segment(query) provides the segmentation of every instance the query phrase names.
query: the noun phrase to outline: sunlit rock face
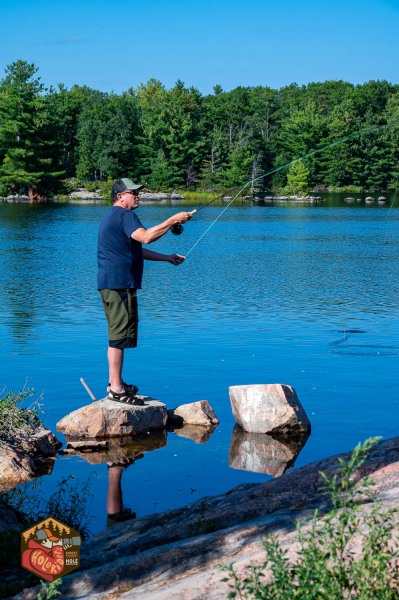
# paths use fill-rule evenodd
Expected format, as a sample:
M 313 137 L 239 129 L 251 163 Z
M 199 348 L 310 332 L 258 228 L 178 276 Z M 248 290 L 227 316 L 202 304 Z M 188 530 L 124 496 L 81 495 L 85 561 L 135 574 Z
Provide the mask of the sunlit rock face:
M 288 438 L 275 438 L 267 434 L 245 432 L 239 426 L 235 425 L 232 434 L 229 456 L 229 465 L 231 468 L 270 475 L 273 477 L 278 477 L 294 466 L 295 461 L 299 453 L 307 441 L 308 433 L 301 438 L 290 439 Z
M 55 458 L 57 451 L 62 445 L 52 432 L 40 426 L 35 434 L 29 435 L 21 439 L 18 444 L 13 445 L 0 440 L 0 491 L 11 489 L 20 483 L 25 482 L 40 475 L 50 474 L 53 468 Z
M 290 437 L 295 436 L 300 437 L 310 433 L 311 427 L 310 422 L 299 400 L 295 391 L 291 386 L 283 384 L 254 384 L 250 385 L 230 386 L 229 393 L 233 415 L 237 424 L 245 431 L 252 433 L 267 433 L 279 437 Z
M 213 427 L 220 423 L 211 406 L 207 400 L 201 400 L 192 403 L 181 405 L 174 409 L 168 410 L 168 422 L 172 425 L 189 425 L 209 427 Z
M 165 428 L 167 420 L 166 405 L 154 399 L 144 396 L 137 396 L 145 401 L 143 406 L 134 406 L 108 399 L 97 401 L 83 407 L 67 415 L 57 423 L 56 429 L 69 437 L 77 439 L 118 437 L 138 434 Z

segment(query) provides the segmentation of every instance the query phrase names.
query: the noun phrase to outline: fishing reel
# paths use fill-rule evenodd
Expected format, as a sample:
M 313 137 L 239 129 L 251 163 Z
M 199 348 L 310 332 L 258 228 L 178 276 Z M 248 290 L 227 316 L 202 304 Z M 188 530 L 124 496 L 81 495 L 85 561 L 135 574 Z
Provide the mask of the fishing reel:
M 176 223 L 170 229 L 173 234 L 177 236 L 182 234 L 183 230 L 183 228 L 182 224 L 178 223 Z

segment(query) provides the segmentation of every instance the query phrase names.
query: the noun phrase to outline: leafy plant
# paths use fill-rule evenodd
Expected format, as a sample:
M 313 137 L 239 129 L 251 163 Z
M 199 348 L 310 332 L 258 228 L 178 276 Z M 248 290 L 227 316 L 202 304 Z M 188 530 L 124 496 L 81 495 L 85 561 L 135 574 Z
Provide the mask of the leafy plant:
M 21 406 L 27 399 L 33 396 L 34 392 L 32 389 L 24 389 L 16 393 L 10 391 L 0 399 L 0 439 L 13 443 L 19 441 L 21 437 L 25 437 L 35 433 L 40 422 L 39 415 L 42 411 L 39 399 L 34 400 L 27 408 Z
M 71 475 L 60 480 L 57 484 L 55 492 L 48 498 L 44 498 L 38 481 L 29 482 L 10 491 L 0 494 L 0 498 L 8 505 L 22 513 L 25 517 L 27 527 L 31 526 L 41 520 L 50 516 L 79 531 L 83 538 L 91 537 L 90 525 L 91 517 L 89 516 L 90 510 L 89 504 L 94 497 L 91 491 L 92 479 L 91 475 L 85 482 L 76 482 L 75 476 Z
M 393 530 L 398 510 L 383 510 L 377 501 L 370 510 L 360 507 L 359 500 L 371 500 L 373 482 L 370 477 L 360 478 L 359 471 L 378 438 L 370 438 L 354 449 L 349 460 L 339 459 L 339 473 L 329 477 L 324 473 L 320 473 L 324 482 L 323 491 L 331 499 L 332 509 L 323 519 L 315 510 L 309 531 L 303 531 L 301 522 L 297 524 L 299 549 L 296 562 L 290 562 L 286 550 L 282 549 L 276 536 L 268 536 L 264 543 L 267 559 L 260 565 L 250 564 L 248 576 L 241 580 L 232 564 L 222 566 L 229 574 L 223 581 L 227 581 L 232 589 L 228 598 L 278 600 L 288 600 L 299 598 L 310 600 L 340 600 L 348 598 L 362 600 L 393 600 L 398 598 L 399 582 L 398 560 L 399 552 Z M 356 535 L 360 538 L 361 553 L 358 557 L 351 546 Z
M 49 582 L 41 581 L 42 585 L 42 588 L 39 593 L 37 597 L 38 600 L 50 600 L 62 594 L 57 588 L 62 583 L 62 579 L 58 579 L 57 581 Z

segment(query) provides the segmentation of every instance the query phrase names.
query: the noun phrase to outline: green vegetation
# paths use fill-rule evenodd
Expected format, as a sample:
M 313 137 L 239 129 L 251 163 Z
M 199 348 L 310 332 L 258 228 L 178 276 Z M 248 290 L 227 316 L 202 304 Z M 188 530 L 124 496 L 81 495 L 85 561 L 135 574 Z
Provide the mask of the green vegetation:
M 136 89 L 131 88 L 119 95 L 74 85 L 70 90 L 60 83 L 57 89 L 44 87 L 33 64 L 18 60 L 7 67 L 0 85 L 0 194 L 28 192 L 32 201 L 57 193 L 66 194 L 72 182 L 102 190 L 108 199 L 111 181 L 124 175 L 144 183 L 152 190 L 219 193 L 227 188 L 240 186 L 278 167 L 295 161 L 289 177 L 287 168 L 254 182 L 250 191 L 257 194 L 278 190 L 297 190 L 302 194 L 308 189 L 326 188 L 345 189 L 352 186 L 361 191 L 394 189 L 399 168 L 399 126 L 382 127 L 389 123 L 399 123 L 399 85 L 381 81 L 370 81 L 360 86 L 342 81 L 329 81 L 299 86 L 294 83 L 277 90 L 266 87 L 238 87 L 226 93 L 216 84 L 213 94 L 202 96 L 198 90 L 179 81 L 170 90 L 153 78 Z M 360 131 L 369 131 L 364 135 L 355 137 Z M 300 167 L 303 174 L 294 173 Z
M 229 593 L 229 598 L 276 600 L 291 600 L 297 598 L 312 600 L 340 600 L 348 598 L 362 600 L 393 600 L 398 598 L 399 580 L 398 562 L 399 550 L 392 531 L 397 518 L 397 510 L 383 510 L 377 501 L 369 510 L 359 507 L 359 500 L 371 500 L 373 480 L 367 477 L 359 481 L 359 471 L 370 450 L 379 438 L 371 438 L 355 448 L 348 462 L 340 458 L 340 472 L 331 478 L 321 473 L 324 483 L 324 492 L 329 496 L 333 508 L 323 519 L 316 510 L 308 532 L 301 528 L 301 522 L 297 527 L 299 546 L 297 561 L 293 563 L 287 558 L 287 552 L 280 547 L 277 537 L 269 535 L 264 543 L 266 558 L 262 565 L 250 564 L 250 574 L 243 581 L 237 575 L 232 564 L 223 567 L 230 575 L 223 581 L 228 581 L 233 591 Z M 358 557 L 351 546 L 355 536 L 361 541 L 362 551 Z
M 77 482 L 72 475 L 59 481 L 54 492 L 50 498 L 46 498 L 40 488 L 42 481 L 33 481 L 19 486 L 11 491 L 0 493 L 0 500 L 19 513 L 23 529 L 27 529 L 42 520 L 51 516 L 60 521 L 65 523 L 80 532 L 82 538 L 89 538 L 92 534 L 90 530 L 90 505 L 93 498 L 90 476 L 85 482 Z M 37 585 L 38 581 L 37 577 L 20 568 L 20 533 L 13 529 L 6 529 L 0 532 L 0 580 L 4 582 L 0 587 L 0 598 L 5 598 L 18 593 L 25 587 Z M 42 589 L 43 598 L 55 597 L 56 588 Z
M 35 480 L 21 485 L 9 491 L 0 492 L 0 501 L 17 512 L 22 528 L 26 529 L 38 522 L 51 516 L 79 531 L 83 538 L 90 537 L 90 506 L 93 496 L 91 491 L 92 481 L 90 477 L 84 482 L 78 482 L 72 475 L 59 481 L 55 490 L 50 497 L 45 497 L 40 488 L 42 480 Z M 32 434 L 36 433 L 41 423 L 38 415 L 42 412 L 38 398 L 28 403 L 34 392 L 30 389 L 25 389 L 17 393 L 9 392 L 0 399 L 0 439 L 3 443 L 29 449 Z M 0 598 L 15 594 L 25 586 L 37 584 L 37 577 L 18 569 L 20 562 L 20 534 L 13 529 L 0 530 L 0 580 L 5 582 L 0 586 Z M 57 590 L 52 586 L 42 589 L 45 598 L 55 597 Z
M 55 491 L 49 498 L 45 498 L 40 489 L 40 482 L 34 481 L 19 486 L 10 491 L 0 494 L 0 498 L 9 506 L 20 512 L 24 517 L 27 528 L 50 516 L 79 531 L 83 539 L 91 536 L 89 510 L 93 496 L 91 492 L 91 476 L 83 483 L 75 481 L 75 476 L 71 475 L 58 481 Z
M 42 584 L 42 588 L 37 597 L 37 600 L 51 600 L 56 597 L 61 595 L 61 592 L 57 588 L 62 584 L 62 579 L 55 580 L 57 581 L 49 582 L 41 581 Z
M 305 195 L 309 190 L 309 179 L 310 171 L 306 168 L 304 163 L 301 159 L 292 163 L 289 168 L 287 174 L 287 191 L 292 195 Z
M 22 187 L 26 189 L 31 200 L 40 200 L 41 196 L 54 187 L 54 182 L 66 174 L 62 169 L 58 170 L 55 166 L 55 158 L 53 148 L 55 144 L 51 131 L 52 119 L 48 112 L 46 98 L 42 95 L 43 89 L 40 79 L 35 77 L 37 70 L 33 65 L 20 60 L 6 68 L 6 77 L 1 81 L 0 96 L 0 187 L 15 193 Z
M 33 396 L 33 390 L 29 389 L 25 389 L 17 393 L 11 392 L 0 398 L 0 439 L 12 444 L 20 444 L 22 438 L 25 439 L 36 432 L 40 423 L 39 414 L 42 410 L 38 399 L 34 400 L 29 407 L 22 407 L 28 398 Z

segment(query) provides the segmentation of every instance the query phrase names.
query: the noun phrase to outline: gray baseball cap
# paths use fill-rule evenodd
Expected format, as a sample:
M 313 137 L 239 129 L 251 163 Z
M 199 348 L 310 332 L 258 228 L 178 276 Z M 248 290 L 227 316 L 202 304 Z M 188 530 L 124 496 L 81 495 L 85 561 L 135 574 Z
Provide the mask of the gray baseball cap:
M 144 185 L 135 184 L 133 181 L 128 178 L 123 178 L 118 180 L 113 184 L 112 189 L 111 195 L 113 199 L 118 193 L 126 191 L 133 191 L 143 189 Z
M 48 529 L 44 528 L 38 530 L 35 535 L 39 541 L 42 541 L 46 539 L 50 539 L 52 541 L 59 541 L 59 538 L 56 537 L 52 535 L 52 532 Z

